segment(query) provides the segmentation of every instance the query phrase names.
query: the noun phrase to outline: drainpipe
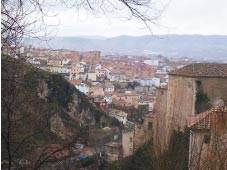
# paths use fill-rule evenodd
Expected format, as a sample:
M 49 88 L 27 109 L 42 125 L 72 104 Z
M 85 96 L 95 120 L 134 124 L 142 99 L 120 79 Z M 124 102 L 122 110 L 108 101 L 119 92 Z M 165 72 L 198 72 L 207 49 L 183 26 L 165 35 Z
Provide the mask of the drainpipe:
M 188 165 L 188 169 L 191 170 L 190 165 L 192 153 L 191 152 L 192 148 L 192 144 L 193 132 L 194 131 L 190 130 L 190 134 L 189 145 L 189 156 Z

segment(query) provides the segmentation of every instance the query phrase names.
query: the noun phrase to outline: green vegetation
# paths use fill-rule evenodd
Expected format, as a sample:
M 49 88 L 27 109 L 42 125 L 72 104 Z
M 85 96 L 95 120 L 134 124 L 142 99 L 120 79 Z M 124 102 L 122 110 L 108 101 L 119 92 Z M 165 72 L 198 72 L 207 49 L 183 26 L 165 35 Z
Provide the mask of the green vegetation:
M 155 164 L 154 165 L 155 169 L 168 170 L 187 170 L 188 168 L 189 142 L 189 129 L 185 128 L 184 132 L 177 130 L 174 131 L 170 138 L 168 150 L 161 155 L 161 156 L 154 159 Z
M 72 101 L 73 88 L 61 75 L 53 74 L 49 77 L 47 84 L 48 84 L 49 93 L 48 98 L 48 100 L 51 102 L 55 102 L 59 105 L 66 109 L 67 109 L 67 104 Z
M 120 89 L 121 89 L 121 84 L 119 82 L 115 82 L 114 85 L 115 90 Z
M 211 108 L 211 106 L 209 102 L 210 102 L 210 100 L 208 96 L 203 90 L 202 86 L 202 82 L 199 80 L 197 80 L 196 83 L 196 91 L 197 89 L 196 96 L 195 109 L 195 113 L 198 114 L 203 112 Z
M 144 104 L 146 105 L 138 105 L 138 110 L 140 114 L 145 115 L 149 113 L 149 104 Z
M 205 93 L 201 90 L 202 91 L 197 92 L 196 95 L 196 99 L 195 106 L 196 114 L 202 113 L 203 112 L 211 108 L 211 106 L 209 102 L 210 100 L 207 94 Z
M 133 82 L 129 82 L 126 87 L 127 89 L 131 89 L 135 90 L 135 87 L 142 85 L 138 82 L 134 81 Z
M 97 157 L 96 156 L 92 156 L 90 157 L 86 158 L 88 159 L 82 160 L 81 161 L 82 165 L 85 167 L 86 167 L 93 164 L 94 163 L 98 161 Z
M 41 70 L 35 67 L 29 66 L 23 66 L 27 68 L 27 71 L 25 75 L 24 75 L 25 77 L 24 81 L 27 88 L 33 89 L 39 85 L 40 81 L 41 80 L 42 80 L 46 81 L 49 77 L 49 73 L 46 71 Z
M 147 106 L 146 104 L 144 108 L 143 106 L 137 109 L 138 108 L 130 107 L 129 109 L 125 110 L 128 114 L 129 113 L 127 117 L 128 120 L 134 122 L 140 123 L 141 124 L 143 123 L 143 119 L 144 115 L 148 114 L 147 113 L 146 108 L 147 110 Z

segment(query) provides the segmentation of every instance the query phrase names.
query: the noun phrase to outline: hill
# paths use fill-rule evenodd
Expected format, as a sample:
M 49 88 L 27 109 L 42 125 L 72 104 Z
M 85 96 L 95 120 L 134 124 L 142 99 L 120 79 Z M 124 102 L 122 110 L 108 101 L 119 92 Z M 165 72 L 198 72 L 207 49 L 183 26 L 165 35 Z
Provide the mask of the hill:
M 200 35 L 161 35 L 153 36 L 155 35 L 133 36 L 122 36 L 107 38 L 103 37 L 101 38 L 92 36 L 92 37 L 87 36 L 85 37 L 53 37 L 48 43 L 38 40 L 25 39 L 25 44 L 31 44 L 40 47 L 50 47 L 56 49 L 66 49 L 82 51 L 95 50 L 95 51 L 99 50 L 106 54 L 110 53 L 119 54 L 141 55 L 146 54 L 160 54 L 164 55 L 168 57 L 188 57 L 198 59 L 211 59 L 216 58 L 222 59 L 223 57 L 226 61 L 227 55 L 227 36 L 217 35 L 210 35 L 206 36 Z
M 70 154 L 68 148 L 75 146 L 79 139 L 88 140 L 89 135 L 86 129 L 87 125 L 93 125 L 94 128 L 104 121 L 111 126 L 119 124 L 115 119 L 109 118 L 105 113 L 100 110 L 72 85 L 67 82 L 61 75 L 55 74 L 51 74 L 20 61 L 11 58 L 7 56 L 2 55 L 2 78 L 1 95 L 2 112 L 1 116 L 2 120 L 2 162 L 5 162 L 7 167 L 23 169 L 38 169 L 54 157 L 59 157 Z

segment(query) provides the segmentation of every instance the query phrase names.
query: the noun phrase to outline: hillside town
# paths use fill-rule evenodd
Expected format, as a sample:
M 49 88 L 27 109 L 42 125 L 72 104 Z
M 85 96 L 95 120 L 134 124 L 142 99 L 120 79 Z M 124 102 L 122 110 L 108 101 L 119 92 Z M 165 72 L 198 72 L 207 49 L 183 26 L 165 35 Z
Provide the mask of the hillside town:
M 210 0 L 185 0 L 181 1 L 173 0 L 44 0 L 1 0 L 1 170 L 8 170 L 227 170 L 227 21 L 227 0 L 214 1 Z
M 123 149 L 123 154 L 118 157 L 131 155 L 137 148 L 147 141 L 147 138 L 143 138 L 144 141 L 139 140 L 141 136 L 150 136 L 148 130 L 152 129 L 152 123 L 154 107 L 156 102 L 156 91 L 157 87 L 165 87 L 168 83 L 168 73 L 172 70 L 183 66 L 192 62 L 190 59 L 185 58 L 180 61 L 170 61 L 166 58 L 162 56 L 152 56 L 148 57 L 134 56 L 114 56 L 116 55 L 101 56 L 101 52 L 97 51 L 90 51 L 84 52 L 64 50 L 39 49 L 31 46 L 23 46 L 16 49 L 17 53 L 16 58 L 25 59 L 27 63 L 29 63 L 39 68 L 52 73 L 57 73 L 62 75 L 81 92 L 90 98 L 97 106 L 99 108 L 120 121 L 126 130 L 123 130 L 121 135 L 123 135 L 122 139 L 127 140 L 124 135 L 128 136 L 133 144 L 130 148 L 126 149 L 125 154 Z M 120 146 L 129 147 L 128 143 L 120 142 Z M 6 54 L 10 54 L 10 47 L 4 49 Z M 136 132 L 131 135 L 140 135 L 129 137 L 132 130 Z M 137 132 L 136 128 L 141 129 L 142 126 L 144 129 Z M 117 157 L 112 159 L 115 160 L 119 158 Z
M 100 51 L 87 51 L 83 52 L 77 51 L 61 50 L 41 49 L 30 46 L 17 47 L 17 53 L 14 57 L 48 72 L 55 74 L 60 74 L 71 84 L 86 96 L 101 110 L 111 117 L 117 119 L 120 124 L 118 128 L 111 128 L 104 121 L 98 126 L 105 131 L 99 132 L 91 131 L 90 137 L 100 132 L 104 135 L 96 140 L 97 136 L 93 136 L 89 143 L 84 139 L 79 140 L 74 147 L 74 154 L 67 158 L 75 164 L 72 165 L 77 166 L 74 160 L 86 160 L 95 155 L 99 155 L 101 161 L 105 161 L 109 163 L 120 160 L 133 154 L 148 141 L 152 140 L 154 144 L 156 153 L 161 154 L 168 148 L 173 132 L 178 129 L 182 130 L 186 127 L 190 128 L 189 161 L 188 166 L 192 169 L 197 169 L 198 164 L 203 167 L 206 162 L 207 158 L 212 156 L 207 153 L 216 154 L 221 154 L 209 144 L 213 145 L 217 142 L 213 137 L 215 132 L 219 134 L 218 141 L 223 150 L 221 158 L 215 158 L 216 163 L 220 164 L 220 159 L 224 159 L 226 146 L 226 131 L 224 122 L 213 121 L 217 119 L 226 121 L 227 105 L 227 78 L 227 64 L 209 64 L 197 63 L 187 58 L 172 60 L 162 56 L 146 56 L 108 55 L 102 56 Z M 61 158 L 68 157 L 69 154 L 67 150 L 59 153 L 56 157 Z M 80 122 L 80 126 L 95 126 L 93 123 Z M 10 47 L 4 48 L 4 53 L 12 56 Z M 62 166 L 64 161 L 60 161 L 57 166 Z M 93 169 L 101 164 L 100 161 L 98 165 L 94 165 Z M 196 153 L 200 148 L 202 153 Z M 60 146 L 53 145 L 54 149 Z M 198 154 L 203 155 L 197 159 Z

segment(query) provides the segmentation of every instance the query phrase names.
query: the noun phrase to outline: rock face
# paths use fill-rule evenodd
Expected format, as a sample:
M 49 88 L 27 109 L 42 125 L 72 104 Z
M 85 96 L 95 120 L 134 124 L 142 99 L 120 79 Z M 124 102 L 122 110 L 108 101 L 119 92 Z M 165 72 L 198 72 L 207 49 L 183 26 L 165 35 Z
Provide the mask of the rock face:
M 37 84 L 36 88 L 38 97 L 47 101 L 47 102 L 57 104 L 58 110 L 50 119 L 50 130 L 55 134 L 62 139 L 72 138 L 71 137 L 77 134 L 79 125 L 84 124 L 92 124 L 99 123 L 99 118 L 96 122 L 95 117 L 97 111 L 100 112 L 88 99 L 73 86 L 66 81 L 62 76 L 54 74 L 50 74 L 45 78 L 37 79 Z
M 48 87 L 47 83 L 43 80 L 40 81 L 42 82 L 39 82 L 37 89 L 37 94 L 40 98 L 44 99 L 47 98 L 48 94 L 49 90 L 48 92 Z
M 56 114 L 54 115 L 50 118 L 50 128 L 51 132 L 52 132 L 62 139 L 67 140 L 65 139 L 70 139 L 73 135 L 73 133 L 71 129 L 65 126 L 61 117 Z
M 46 164 L 51 159 L 55 159 L 55 154 L 63 156 L 67 155 L 65 151 L 72 148 L 79 139 L 86 141 L 90 139 L 89 133 L 93 133 L 88 130 L 87 125 L 93 125 L 98 129 L 103 129 L 99 128 L 103 124 L 113 126 L 120 122 L 112 121 L 114 118 L 107 118 L 106 114 L 100 110 L 92 103 L 88 99 L 85 95 L 81 93 L 72 85 L 67 82 L 61 75 L 49 73 L 22 62 L 3 55 L 2 58 L 2 65 L 1 90 L 2 94 L 1 99 L 2 109 L 1 107 L 2 130 L 2 135 L 4 138 L 4 142 L 2 142 L 2 160 L 12 161 L 11 169 L 18 169 L 18 164 L 17 160 L 26 160 L 32 164 L 28 165 L 20 165 L 22 169 L 38 169 L 37 167 L 42 166 L 43 159 Z M 94 136 L 98 136 L 103 133 L 102 132 L 94 132 Z M 9 158 L 11 152 L 15 156 L 10 159 Z M 66 149 L 61 151 L 57 149 Z M 90 140 L 93 141 L 94 137 Z
M 98 109 L 96 107 L 93 103 L 91 103 L 85 95 L 80 92 L 72 85 L 65 80 L 63 76 L 56 74 L 52 74 L 26 64 L 8 57 L 5 57 L 2 61 L 2 63 L 6 72 L 3 72 L 3 76 L 2 80 L 8 80 L 3 82 L 2 91 L 4 94 L 5 98 L 14 99 L 15 103 L 15 112 L 22 115 L 27 112 L 34 114 L 33 117 L 36 123 L 32 122 L 32 119 L 27 121 L 29 122 L 25 124 L 32 124 L 27 127 L 28 130 L 32 126 L 35 129 L 36 124 L 41 124 L 43 126 L 48 123 L 49 125 L 49 130 L 60 138 L 64 140 L 72 137 L 78 133 L 81 124 L 93 124 L 100 123 L 103 116 L 106 117 L 105 113 Z M 47 121 L 43 124 L 41 120 Z M 24 103 L 18 106 L 17 103 Z M 19 91 L 11 90 L 15 89 Z
M 80 98 L 78 98 L 78 95 L 74 93 L 72 95 L 72 100 L 69 104 L 68 102 L 67 109 L 68 107 L 68 113 L 71 118 L 79 120 L 79 116 L 81 114 L 77 112 L 79 112 L 79 105 L 81 102 Z

